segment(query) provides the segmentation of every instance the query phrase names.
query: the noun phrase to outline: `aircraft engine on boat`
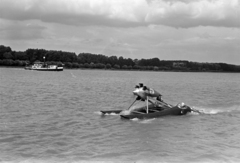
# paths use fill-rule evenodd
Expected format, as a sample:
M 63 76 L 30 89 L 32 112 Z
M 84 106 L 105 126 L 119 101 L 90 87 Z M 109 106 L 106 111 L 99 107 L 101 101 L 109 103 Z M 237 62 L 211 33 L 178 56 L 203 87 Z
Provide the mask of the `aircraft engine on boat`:
M 143 100 L 143 101 L 147 99 L 147 95 L 149 97 L 156 97 L 161 96 L 161 94 L 155 90 L 151 88 L 149 88 L 145 86 L 144 87 L 142 83 L 140 83 L 138 87 L 138 85 L 136 86 L 134 92 L 133 90 L 133 94 L 137 96 L 139 99 Z
M 147 98 L 146 94 L 142 87 L 141 88 L 137 87 L 139 88 L 135 87 L 137 88 L 133 91 L 133 94 L 137 96 L 139 101 L 140 99 L 144 101 L 144 100 L 148 99 Z

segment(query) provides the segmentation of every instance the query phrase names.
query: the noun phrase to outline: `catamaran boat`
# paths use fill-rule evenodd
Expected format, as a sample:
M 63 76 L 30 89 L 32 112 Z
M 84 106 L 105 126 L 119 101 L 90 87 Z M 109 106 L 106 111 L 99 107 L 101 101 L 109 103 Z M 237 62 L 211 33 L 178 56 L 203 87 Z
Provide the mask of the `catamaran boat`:
M 124 110 L 114 110 L 102 111 L 100 112 L 104 115 L 111 114 L 118 114 L 122 117 L 120 118 L 128 119 L 132 119 L 136 118 L 141 119 L 158 118 L 159 117 L 171 115 L 174 116 L 186 115 L 188 113 L 192 112 L 196 112 L 200 114 L 203 113 L 198 110 L 192 108 L 188 106 L 183 103 L 179 103 L 178 105 L 174 106 L 167 103 L 162 100 L 161 97 L 162 95 L 155 90 L 151 88 L 149 88 L 140 83 L 139 86 L 136 86 L 134 91 L 133 92 L 134 95 L 137 96 L 136 100 L 132 103 L 128 109 Z M 136 101 L 145 103 L 145 106 L 139 106 L 141 107 L 134 105 Z

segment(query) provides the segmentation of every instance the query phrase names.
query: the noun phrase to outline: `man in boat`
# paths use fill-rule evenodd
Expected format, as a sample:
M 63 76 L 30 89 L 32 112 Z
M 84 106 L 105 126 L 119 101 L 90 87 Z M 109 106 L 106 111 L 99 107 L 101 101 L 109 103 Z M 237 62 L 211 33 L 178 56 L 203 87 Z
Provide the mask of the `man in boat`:
M 138 87 L 138 85 L 136 86 L 134 92 L 133 90 L 133 94 L 137 96 L 136 100 L 132 103 L 128 109 L 121 112 L 122 115 L 127 115 L 133 113 L 140 113 L 142 114 L 151 112 L 159 112 L 166 109 L 171 109 L 175 107 L 179 108 L 180 110 L 179 115 L 184 115 L 188 113 L 188 112 L 195 111 L 190 107 L 188 106 L 183 103 L 178 104 L 177 106 L 173 106 L 166 103 L 161 99 L 162 95 L 153 89 L 151 88 L 149 88 L 140 83 Z M 142 103 L 138 103 L 138 105 L 132 106 L 136 101 L 141 101 L 139 100 L 147 102 L 145 103 L 147 104 Z M 156 100 L 155 98 L 156 96 Z
M 171 107 L 170 105 L 165 103 L 162 99 L 162 95 L 158 92 L 155 90 L 151 88 L 149 88 L 145 86 L 143 86 L 143 90 L 149 98 L 149 99 L 148 101 L 155 104 L 156 107 L 160 107 L 164 106 L 168 105 L 167 106 Z M 157 97 L 156 98 L 156 99 L 153 98 Z
M 161 102 L 163 102 L 161 93 L 156 99 L 157 100 Z
M 162 95 L 160 93 L 153 89 L 146 86 L 143 86 L 143 90 L 144 90 L 147 96 L 152 97 L 156 97 L 156 100 L 161 101 L 162 101 Z
M 180 109 L 181 109 L 180 115 L 184 115 L 191 112 L 192 111 L 194 111 L 192 108 L 186 105 L 182 102 L 183 103 L 180 103 L 176 106 Z

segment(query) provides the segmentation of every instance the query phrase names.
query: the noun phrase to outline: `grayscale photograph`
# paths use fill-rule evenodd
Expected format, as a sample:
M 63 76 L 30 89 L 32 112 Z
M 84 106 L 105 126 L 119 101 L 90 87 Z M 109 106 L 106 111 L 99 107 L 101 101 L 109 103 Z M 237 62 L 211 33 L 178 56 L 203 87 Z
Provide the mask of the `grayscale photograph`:
M 240 0 L 0 0 L 0 163 L 240 163 Z

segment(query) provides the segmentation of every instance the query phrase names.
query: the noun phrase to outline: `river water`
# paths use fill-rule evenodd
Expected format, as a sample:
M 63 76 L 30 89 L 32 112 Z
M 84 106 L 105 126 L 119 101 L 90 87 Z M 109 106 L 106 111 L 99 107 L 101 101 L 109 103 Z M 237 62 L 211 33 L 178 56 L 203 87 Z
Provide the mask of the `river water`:
M 0 163 L 62 163 L 95 162 L 187 162 L 240 162 L 240 74 L 234 73 L 211 73 L 167 72 L 84 70 L 65 70 L 61 72 L 43 72 L 11 68 L 0 68 Z M 132 92 L 135 86 L 140 82 L 144 83 L 148 86 L 156 89 L 162 94 L 165 101 L 171 104 L 182 102 L 195 108 L 203 110 L 205 114 L 191 114 L 183 116 L 169 116 L 155 119 L 143 120 L 123 120 L 118 115 L 101 116 L 99 110 L 126 109 L 134 99 Z

